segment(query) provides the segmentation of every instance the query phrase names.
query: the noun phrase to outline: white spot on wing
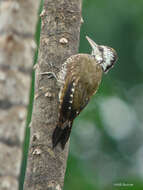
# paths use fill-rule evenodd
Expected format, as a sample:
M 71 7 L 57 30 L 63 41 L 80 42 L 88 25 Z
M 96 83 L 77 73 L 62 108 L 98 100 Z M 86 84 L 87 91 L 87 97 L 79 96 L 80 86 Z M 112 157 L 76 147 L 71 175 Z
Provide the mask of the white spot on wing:
M 79 111 L 76 111 L 77 116 L 79 113 Z
M 71 90 L 73 93 L 75 89 L 73 88 Z

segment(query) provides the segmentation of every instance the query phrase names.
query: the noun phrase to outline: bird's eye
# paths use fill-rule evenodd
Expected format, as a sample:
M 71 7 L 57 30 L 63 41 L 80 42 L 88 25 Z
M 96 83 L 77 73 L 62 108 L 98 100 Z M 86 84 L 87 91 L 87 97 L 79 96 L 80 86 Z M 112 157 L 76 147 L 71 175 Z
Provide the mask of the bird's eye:
M 103 52 L 103 48 L 99 46 L 99 51 L 102 52 Z

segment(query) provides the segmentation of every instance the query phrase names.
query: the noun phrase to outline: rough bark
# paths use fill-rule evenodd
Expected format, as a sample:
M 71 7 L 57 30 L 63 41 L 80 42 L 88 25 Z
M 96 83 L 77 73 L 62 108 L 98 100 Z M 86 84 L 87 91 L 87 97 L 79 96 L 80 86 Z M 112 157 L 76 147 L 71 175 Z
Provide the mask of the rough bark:
M 68 153 L 68 143 L 63 151 L 59 145 L 54 149 L 52 149 L 52 134 L 54 129 L 55 129 L 58 118 L 58 97 L 59 89 L 56 80 L 53 78 L 49 78 L 48 75 L 41 75 L 41 73 L 46 72 L 52 72 L 57 73 L 61 67 L 62 63 L 70 56 L 77 53 L 78 51 L 80 29 L 81 17 L 81 0 L 45 0 L 43 10 L 41 14 L 42 21 L 40 43 L 39 56 L 39 60 L 36 69 L 35 92 L 34 106 L 33 111 L 31 125 L 31 136 L 29 153 L 27 170 L 25 183 L 24 188 L 26 190 L 60 190 L 63 188 L 64 178 L 66 168 L 66 164 Z
M 37 19 L 37 11 L 39 3 L 38 1 L 32 0 L 27 1 L 25 0 L 18 1 L 20 0 L 11 1 L 7 0 L 1 1 L 0 2 L 0 190 L 14 190 L 18 189 L 18 179 L 20 171 L 20 167 L 22 154 L 22 144 L 24 136 L 25 123 L 26 117 L 27 107 L 29 98 L 30 76 L 32 68 L 32 55 L 34 44 L 33 37 L 35 32 L 35 28 Z

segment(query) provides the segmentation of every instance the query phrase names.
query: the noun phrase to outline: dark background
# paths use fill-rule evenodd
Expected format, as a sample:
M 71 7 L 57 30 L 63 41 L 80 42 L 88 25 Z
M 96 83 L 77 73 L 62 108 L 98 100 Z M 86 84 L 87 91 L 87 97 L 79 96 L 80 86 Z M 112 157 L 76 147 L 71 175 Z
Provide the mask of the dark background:
M 67 167 L 64 190 L 113 190 L 111 189 L 139 190 L 143 190 L 143 104 L 143 62 L 142 64 L 143 55 L 143 0 L 84 0 L 82 12 L 84 22 L 81 28 L 81 35 L 79 52 L 86 53 L 90 53 L 91 49 L 85 37 L 87 35 L 91 38 L 98 44 L 107 45 L 112 47 L 117 51 L 119 59 L 114 68 L 104 75 L 99 89 L 97 93 L 92 99 L 88 105 L 76 120 L 75 119 L 70 142 L 70 152 Z M 26 160 L 23 160 L 21 178 L 20 190 L 22 189 L 22 186 L 25 169 Z M 27 122 L 27 126 L 31 117 L 33 90 L 32 86 L 31 94 L 31 102 L 29 106 L 29 112 Z M 24 146 L 24 153 L 26 156 L 29 137 L 29 132 L 27 127 L 26 134 L 27 134 Z M 40 22 L 39 22 L 36 35 L 37 43 L 39 38 Z M 36 53 L 34 62 L 36 62 L 37 56 L 37 51 Z M 32 85 L 35 83 L 33 79 Z

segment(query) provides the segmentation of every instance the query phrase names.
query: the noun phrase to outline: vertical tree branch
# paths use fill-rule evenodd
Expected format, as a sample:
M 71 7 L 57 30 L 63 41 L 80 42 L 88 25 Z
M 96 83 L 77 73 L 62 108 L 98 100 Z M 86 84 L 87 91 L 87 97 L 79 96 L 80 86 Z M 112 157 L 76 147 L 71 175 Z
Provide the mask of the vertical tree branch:
M 32 68 L 32 51 L 34 43 L 33 38 L 35 32 L 35 28 L 37 19 L 37 11 L 39 3 L 38 1 L 32 0 L 28 1 L 22 0 L 21 1 L 17 0 L 13 1 L 5 0 L 0 2 L 0 190 L 7 189 L 14 190 L 18 189 L 18 180 L 20 169 L 21 160 L 22 152 L 22 144 L 24 136 L 25 123 L 26 117 L 27 108 L 29 97 L 29 93 L 30 81 L 31 77 L 30 75 Z
M 45 0 L 43 10 L 41 14 L 42 21 L 40 42 L 39 59 L 36 69 L 35 96 L 33 112 L 32 116 L 31 129 L 31 135 L 29 155 L 28 162 L 25 184 L 25 190 L 46 190 L 44 189 L 51 190 L 62 189 L 64 181 L 64 177 L 66 168 L 66 164 L 68 153 L 68 144 L 63 151 L 59 145 L 53 151 L 52 146 L 52 134 L 54 129 L 55 129 L 58 118 L 58 97 L 59 89 L 56 80 L 53 78 L 49 78 L 48 75 L 42 75 L 39 73 L 48 72 L 52 72 L 57 73 L 61 67 L 62 63 L 70 56 L 78 52 L 79 36 L 80 32 L 81 12 L 81 0 Z

